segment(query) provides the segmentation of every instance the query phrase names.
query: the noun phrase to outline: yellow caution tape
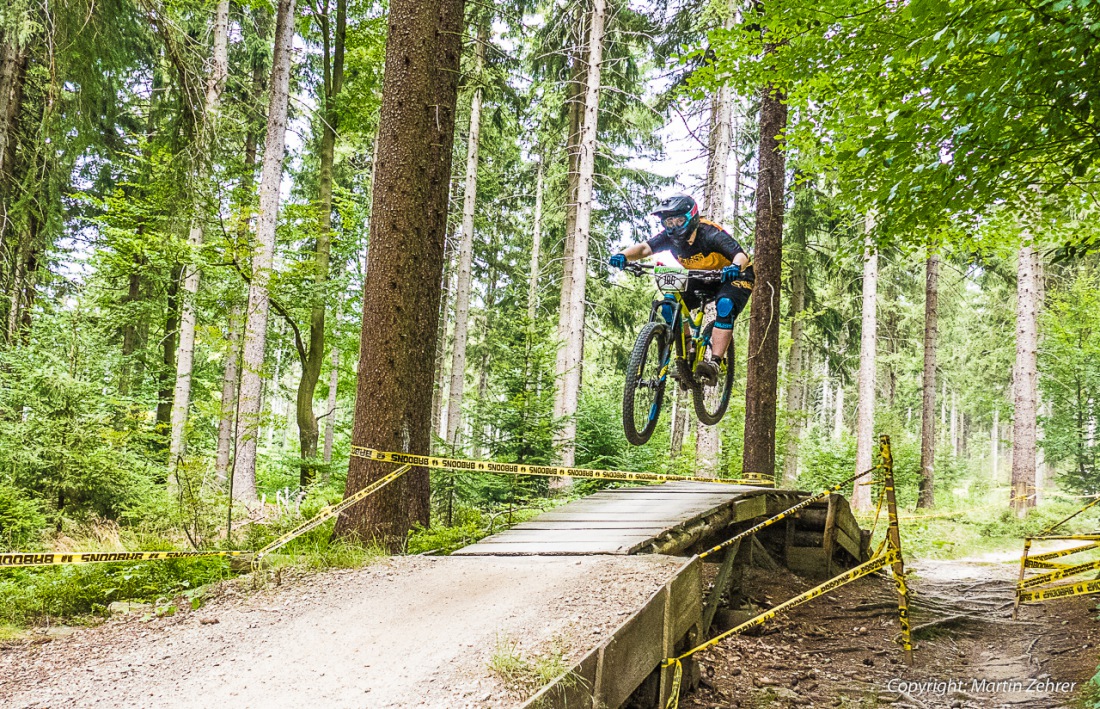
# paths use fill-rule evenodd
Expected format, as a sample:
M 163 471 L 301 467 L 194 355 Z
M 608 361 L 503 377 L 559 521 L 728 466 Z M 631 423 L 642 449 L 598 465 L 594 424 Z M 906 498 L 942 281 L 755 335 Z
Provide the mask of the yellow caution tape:
M 1055 570 L 1018 581 L 1017 587 L 1020 589 L 1025 589 L 1043 585 L 1054 581 L 1078 575 L 1087 571 L 1100 569 L 1100 560 L 1096 560 L 1079 564 L 1062 569 Z
M 1061 550 L 1048 552 L 1031 556 L 1027 559 L 1030 561 L 1039 561 L 1044 562 L 1053 559 L 1071 555 L 1077 553 L 1095 548 L 1100 547 L 1100 543 L 1092 543 Z
M 162 551 L 158 552 L 82 552 L 60 553 L 18 552 L 0 553 L 0 567 L 17 567 L 120 562 L 163 560 L 208 557 L 229 557 L 248 556 L 252 552 L 244 551 Z
M 662 662 L 661 668 L 674 667 L 674 676 L 672 685 L 673 691 L 666 705 L 667 709 L 675 709 L 678 705 L 678 692 L 682 674 L 682 661 L 692 655 L 716 645 L 726 638 L 764 624 L 783 612 L 821 596 L 846 584 L 880 570 L 886 566 L 900 560 L 900 553 L 891 547 L 887 553 L 862 564 L 825 582 L 802 594 L 786 601 L 763 613 L 675 657 L 668 658 Z
M 908 602 L 909 594 L 905 580 L 904 572 L 900 574 L 892 570 L 892 574 L 896 585 L 899 596 L 899 622 L 901 629 L 901 634 L 903 650 L 909 655 L 912 651 L 912 644 L 908 608 Z M 902 560 L 899 551 L 898 556 L 898 561 Z
M 263 557 L 288 543 L 299 536 L 313 529 L 382 488 L 396 480 L 410 470 L 414 466 L 406 464 L 398 468 L 361 489 L 336 505 L 323 508 L 316 516 L 275 540 L 256 552 L 252 562 L 253 568 L 257 568 Z
M 1082 513 L 1100 503 L 1100 495 L 1096 499 L 1082 507 L 1067 517 L 1041 531 L 1037 536 L 1037 538 L 1041 538 L 1049 534 L 1065 523 Z
M 1046 561 L 1042 560 L 1026 559 L 1024 565 L 1025 568 L 1031 568 L 1046 569 L 1050 570 L 1055 569 L 1067 569 L 1072 567 L 1072 564 Z
M 358 446 L 351 446 L 352 455 L 370 460 L 437 469 L 466 470 L 477 472 L 511 475 L 529 475 L 549 477 L 571 477 L 629 482 L 693 482 L 719 484 L 736 484 L 774 487 L 774 477 L 758 473 L 744 473 L 740 479 L 728 479 L 681 476 L 642 472 L 612 471 L 556 466 L 531 465 L 467 459 L 439 457 L 380 451 Z
M 1048 588 L 1031 591 L 1018 591 L 1018 602 L 1024 603 L 1049 600 L 1089 594 L 1100 593 L 1100 580 L 1057 585 Z
M 1100 541 L 1100 534 L 1090 534 L 1088 535 L 1055 535 L 1041 536 L 1025 537 L 1026 540 L 1040 541 L 1051 540 L 1069 540 L 1092 541 Z
M 787 518 L 810 505 L 838 492 L 841 488 L 859 478 L 873 472 L 878 466 L 850 477 L 800 502 L 770 518 L 699 554 L 699 558 L 704 558 L 743 540 L 744 539 L 757 533 L 761 530 Z

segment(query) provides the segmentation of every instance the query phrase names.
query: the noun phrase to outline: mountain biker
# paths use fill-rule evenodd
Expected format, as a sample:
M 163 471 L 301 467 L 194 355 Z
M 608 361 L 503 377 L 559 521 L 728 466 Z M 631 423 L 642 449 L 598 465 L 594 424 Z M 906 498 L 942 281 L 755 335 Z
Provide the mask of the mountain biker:
M 609 266 L 621 269 L 628 263 L 662 251 L 669 251 L 682 267 L 691 269 L 721 271 L 721 283 L 704 282 L 690 278 L 687 291 L 682 295 L 686 304 L 693 309 L 714 301 L 716 316 L 710 344 L 711 354 L 696 366 L 696 378 L 711 384 L 717 381 L 721 361 L 725 355 L 732 337 L 733 322 L 744 308 L 751 294 L 754 278 L 751 260 L 738 242 L 717 223 L 700 218 L 697 202 L 688 194 L 678 193 L 665 198 L 651 213 L 660 219 L 663 231 L 645 242 L 633 245 L 610 257 Z M 670 324 L 675 311 L 673 307 L 664 307 L 661 312 Z M 665 294 L 666 300 L 675 301 L 674 295 Z

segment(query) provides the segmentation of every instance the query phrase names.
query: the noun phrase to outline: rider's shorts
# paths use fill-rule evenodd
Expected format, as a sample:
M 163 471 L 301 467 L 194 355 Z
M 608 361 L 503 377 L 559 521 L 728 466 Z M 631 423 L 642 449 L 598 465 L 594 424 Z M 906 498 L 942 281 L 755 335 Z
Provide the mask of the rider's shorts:
M 721 329 L 731 329 L 733 323 L 743 310 L 748 301 L 752 291 L 752 282 L 741 280 L 723 284 L 689 279 L 686 291 L 681 295 L 689 308 L 695 309 L 706 303 L 716 302 L 716 312 L 715 327 Z

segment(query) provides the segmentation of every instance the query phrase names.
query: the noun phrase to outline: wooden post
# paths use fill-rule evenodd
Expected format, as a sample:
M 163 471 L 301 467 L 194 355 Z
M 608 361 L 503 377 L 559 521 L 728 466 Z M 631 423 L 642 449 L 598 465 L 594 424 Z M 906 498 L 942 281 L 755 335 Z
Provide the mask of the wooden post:
M 906 662 L 912 665 L 912 650 L 908 606 L 908 592 L 905 582 L 905 573 L 901 545 L 900 532 L 894 483 L 893 463 L 889 436 L 884 434 L 880 436 L 880 453 L 885 474 L 885 490 L 889 519 L 889 525 L 887 531 L 888 549 L 893 548 L 897 553 L 897 561 L 892 564 L 892 571 L 899 594 L 899 620 Z
M 732 574 L 733 567 L 742 542 L 738 541 L 727 550 L 723 561 L 715 580 L 713 588 L 705 603 L 702 615 L 701 628 L 701 634 L 704 638 L 709 636 L 709 631 L 722 596 L 729 584 Z
M 830 578 L 834 575 L 833 570 L 833 558 L 835 542 L 836 513 L 837 509 L 838 499 L 836 495 L 830 495 L 827 500 L 827 510 L 822 544 L 825 555 L 826 572 L 826 576 Z M 854 484 L 858 485 L 859 481 Z

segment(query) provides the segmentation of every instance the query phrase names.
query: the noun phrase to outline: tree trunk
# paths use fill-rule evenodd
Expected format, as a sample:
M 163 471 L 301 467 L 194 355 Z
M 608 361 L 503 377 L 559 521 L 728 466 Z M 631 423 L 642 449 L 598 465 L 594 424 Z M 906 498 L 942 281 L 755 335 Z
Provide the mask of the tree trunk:
M 873 452 L 876 446 L 874 424 L 877 354 L 877 312 L 878 254 L 869 235 L 874 223 L 869 213 L 865 219 L 865 230 L 868 232 L 863 273 L 860 363 L 858 386 L 856 474 L 868 470 L 872 467 Z M 872 506 L 870 485 L 855 485 L 851 502 L 854 510 L 867 512 Z
M 805 244 L 805 235 L 800 228 L 792 240 L 796 248 L 790 258 L 790 280 L 791 302 L 790 308 L 791 328 L 791 343 L 788 362 L 788 377 L 786 394 L 788 427 L 788 436 L 784 460 L 784 473 L 782 483 L 787 487 L 793 487 L 798 477 L 798 464 L 799 446 L 804 416 L 804 382 L 803 321 L 800 315 L 805 307 L 806 279 L 804 254 Z
M 579 156 L 576 211 L 568 295 L 561 307 L 568 310 L 568 323 L 564 345 L 565 352 L 563 376 L 559 391 L 561 416 L 564 420 L 561 436 L 561 451 L 563 466 L 573 466 L 575 461 L 576 414 L 581 384 L 585 313 L 585 297 L 597 143 L 597 130 L 606 4 L 605 0 L 593 0 L 589 26 L 587 71 Z M 563 296 L 567 286 L 563 281 Z
M 689 392 L 682 391 L 677 384 L 671 393 L 673 400 L 672 422 L 670 436 L 670 454 L 672 458 L 678 457 L 682 450 L 687 431 L 691 405 Z
M 244 335 L 235 464 L 232 484 L 234 497 L 250 504 L 256 500 L 256 458 L 261 406 L 262 377 L 269 311 L 268 285 L 272 269 L 286 133 L 289 79 L 294 28 L 295 0 L 279 0 L 276 23 L 265 146 L 261 172 L 259 211 Z
M 329 386 L 325 412 L 326 418 L 323 448 L 323 461 L 327 464 L 331 463 L 333 452 L 337 403 L 337 397 L 339 378 L 339 348 L 334 346 L 331 351 Z
M 838 384 L 835 394 L 835 406 L 833 422 L 833 440 L 839 442 L 843 435 L 845 429 L 844 424 L 844 399 L 845 399 L 843 382 L 838 380 Z
M 365 281 L 363 320 L 352 445 L 428 454 L 430 445 L 431 385 L 439 310 L 461 48 L 464 4 L 462 0 L 392 0 L 390 4 L 376 174 L 370 229 L 370 248 Z M 349 510 L 336 521 L 336 537 L 379 541 L 393 551 L 401 547 L 409 530 L 418 524 L 429 526 L 430 487 L 428 470 L 418 469 Z M 349 496 L 392 470 L 392 465 L 351 457 L 345 494 Z
M 567 166 L 565 210 L 565 238 L 563 248 L 563 268 L 560 289 L 558 322 L 556 334 L 557 348 L 554 374 L 555 396 L 552 416 L 555 422 L 560 421 L 564 415 L 564 389 L 569 356 L 569 341 L 572 312 L 569 306 L 573 289 L 574 252 L 580 167 L 581 141 L 585 98 L 587 94 L 587 75 L 588 31 L 590 16 L 578 5 L 577 35 L 572 56 L 571 74 L 568 89 L 568 125 L 566 141 Z M 550 491 L 560 491 L 568 488 L 572 483 L 571 478 L 552 478 L 549 483 Z M 557 443 L 560 450 L 564 448 L 564 432 L 559 432 Z
M 239 305 L 234 307 L 229 318 L 227 338 L 228 345 L 224 363 L 223 378 L 221 394 L 215 469 L 217 479 L 221 484 L 226 481 L 229 469 L 233 434 L 235 429 L 235 421 L 237 409 L 237 394 L 239 383 L 239 368 L 242 309 Z
M 6 244 L 12 221 L 8 211 L 12 202 L 11 193 L 14 186 L 16 150 L 23 91 L 29 57 L 29 53 L 25 48 L 21 48 L 0 30 L 0 254 L 5 254 L 11 247 Z
M 538 282 L 540 266 L 539 262 L 542 236 L 543 192 L 544 182 L 544 163 L 539 157 L 536 168 L 536 187 L 531 257 L 529 275 L 529 281 L 527 307 L 527 315 L 530 327 L 535 322 L 538 300 Z
M 445 381 L 446 375 L 445 369 L 447 358 L 447 338 L 450 307 L 450 294 L 453 265 L 453 234 L 449 231 L 444 248 L 444 263 L 442 279 L 439 318 L 436 335 L 436 350 L 433 383 L 432 422 L 433 444 L 435 436 L 446 441 L 446 433 L 443 420 L 443 407 L 449 382 Z
M 713 104 L 706 181 L 704 188 L 704 206 L 708 217 L 720 223 L 725 223 L 728 164 L 731 145 L 733 104 L 732 88 L 723 84 L 719 89 Z M 696 431 L 696 474 L 703 477 L 716 477 L 718 473 L 720 446 L 718 425 L 709 426 L 698 421 Z M 732 27 L 735 7 L 729 2 L 724 26 L 728 29 Z M 713 323 L 715 319 L 715 307 L 710 303 L 705 310 L 705 324 Z M 722 395 L 716 386 L 707 405 L 716 406 L 716 399 Z M 732 357 L 734 353 L 732 339 L 726 356 Z
M 478 29 L 473 75 L 471 79 L 475 84 L 471 105 L 463 202 L 462 231 L 456 285 L 455 317 L 447 416 L 446 441 L 452 451 L 457 445 L 462 416 L 468 331 L 472 260 L 481 120 L 482 94 L 482 74 L 484 65 L 485 47 L 488 40 L 488 20 L 483 20 Z
M 991 480 L 995 483 L 999 478 L 999 454 L 1000 450 L 999 441 L 1000 434 L 999 427 L 999 410 L 995 408 L 993 414 L 993 422 L 991 428 L 990 440 L 991 454 Z
M 176 359 L 176 376 L 171 415 L 170 452 L 170 466 L 174 468 L 185 453 L 185 431 L 189 409 L 195 344 L 196 310 L 195 298 L 198 291 L 201 274 L 198 264 L 204 236 L 205 205 L 199 193 L 194 198 L 195 209 L 188 238 L 189 263 L 185 264 L 182 285 L 183 292 L 181 307 L 179 344 Z M 216 6 L 213 24 L 213 41 L 209 73 L 207 79 L 202 120 L 198 133 L 199 141 L 195 180 L 197 190 L 201 193 L 209 144 L 213 139 L 218 107 L 228 72 L 228 30 L 229 0 L 219 0 Z
M 937 337 L 938 333 L 938 283 L 939 257 L 929 248 L 930 252 L 926 261 L 925 311 L 923 376 L 922 383 L 921 472 L 917 508 L 932 508 L 934 504 L 935 414 Z
M 757 188 L 754 267 L 755 277 L 749 324 L 743 463 L 744 473 L 775 474 L 775 446 L 779 349 L 778 342 L 780 314 L 782 254 L 782 235 L 785 198 L 785 154 L 779 142 L 787 124 L 787 108 L 784 94 L 769 84 L 762 92 L 760 116 L 760 138 Z M 774 45 L 767 45 L 764 53 L 774 52 Z
M 319 227 L 315 247 L 313 276 L 319 293 L 311 309 L 308 348 L 302 363 L 302 372 L 296 398 L 296 418 L 298 427 L 300 456 L 299 485 L 303 489 L 314 482 L 316 474 L 316 462 L 319 431 L 313 403 L 324 360 L 327 284 L 330 278 L 333 198 L 333 170 L 339 119 L 336 104 L 343 89 L 347 0 L 336 0 L 336 23 L 330 58 L 329 18 L 326 10 L 320 16 L 321 32 L 323 39 L 323 92 L 324 117 L 319 164 L 318 195 Z
M 1029 509 L 1034 506 L 1034 494 L 1036 478 L 1037 363 L 1040 262 L 1034 246 L 1026 245 L 1019 251 L 1017 276 L 1016 353 L 1013 381 L 1014 397 L 1012 474 L 1012 495 L 1011 506 L 1019 517 L 1025 517 Z
M 951 397 L 950 422 L 950 442 L 953 457 L 957 458 L 959 455 L 959 422 L 958 401 L 957 392 L 953 391 Z
M 168 452 L 170 440 L 170 429 L 174 390 L 174 375 L 176 371 L 176 363 L 175 358 L 179 333 L 180 306 L 179 299 L 179 288 L 182 275 L 182 266 L 175 266 L 171 272 L 167 292 L 164 334 L 161 343 L 161 364 L 157 373 L 158 387 L 158 402 L 156 411 L 155 430 L 159 450 L 164 454 Z

